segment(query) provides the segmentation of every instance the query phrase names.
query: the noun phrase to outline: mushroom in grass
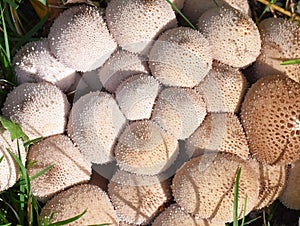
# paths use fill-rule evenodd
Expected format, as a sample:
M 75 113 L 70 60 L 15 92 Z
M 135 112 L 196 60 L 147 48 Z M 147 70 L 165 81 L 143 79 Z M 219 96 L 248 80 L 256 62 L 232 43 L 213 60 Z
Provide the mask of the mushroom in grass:
M 294 161 L 300 158 L 299 143 L 300 145 L 300 84 L 285 76 L 275 75 L 273 76 L 267 76 L 258 80 L 249 90 L 245 97 L 244 101 L 242 105 L 241 114 L 242 123 L 245 130 L 249 145 L 250 153 L 260 162 L 272 165 L 275 164 L 280 164 L 285 165 Z
M 23 46 L 16 54 L 13 59 L 13 65 L 16 76 L 17 82 L 20 84 L 30 82 L 39 82 L 46 81 L 56 85 L 64 92 L 69 91 L 73 85 L 76 85 L 80 78 L 80 75 L 76 71 L 65 66 L 56 59 L 50 52 L 47 39 L 43 39 L 34 42 L 30 42 Z
M 13 119 L 16 123 L 20 124 L 26 135 L 31 139 L 64 133 L 70 106 L 65 94 L 56 86 L 46 82 L 41 82 L 39 83 L 24 83 L 16 87 L 9 93 L 2 109 L 3 114 L 5 117 Z
M 86 182 L 90 179 L 91 173 L 91 164 L 85 160 L 83 155 L 80 152 L 78 148 L 74 146 L 70 139 L 64 135 L 55 135 L 57 136 L 52 136 L 36 143 L 30 147 L 27 157 L 27 161 L 33 164 L 28 170 L 29 177 L 32 177 L 48 167 L 52 165 L 52 168 L 34 180 L 31 181 L 31 187 L 33 195 L 40 201 L 44 202 L 59 192 L 76 184 Z
M 151 118 L 161 127 L 168 132 L 174 135 L 178 139 L 185 139 L 191 135 L 200 125 L 204 119 L 206 112 L 206 104 L 201 96 L 189 88 L 171 87 L 162 90 L 158 96 L 153 111 Z
M 94 70 L 102 65 L 116 49 L 117 45 L 111 36 L 105 23 L 103 17 L 103 10 L 95 7 L 84 5 L 78 5 L 70 8 L 64 11 L 54 22 L 50 30 L 48 38 L 51 52 L 60 62 L 74 70 L 84 72 Z
M 143 55 L 147 55 L 153 42 L 158 36 L 163 31 L 177 26 L 176 16 L 170 5 L 164 0 L 110 0 L 106 9 L 106 13 L 107 23 L 110 31 L 117 42 L 123 49 L 136 53 L 139 53 Z
M 111 202 L 107 194 L 100 188 L 95 185 L 83 184 L 71 188 L 67 190 L 63 191 L 47 202 L 45 206 L 41 209 L 40 220 L 42 222 L 47 221 L 51 223 L 54 223 L 72 218 L 81 214 L 86 211 L 84 215 L 79 218 L 79 219 L 68 224 L 69 226 L 84 225 L 93 225 L 108 224 L 113 226 L 117 226 L 118 222 L 117 217 Z
M 150 52 L 149 59 L 149 66 L 152 73 L 159 81 L 165 85 L 170 86 L 192 87 L 198 85 L 207 74 L 211 68 L 212 62 L 212 55 L 210 45 L 207 39 L 199 32 L 190 28 L 184 27 L 178 27 L 166 31 L 158 38 Z
M 120 110 L 114 98 L 109 94 L 104 92 L 96 91 L 85 95 L 75 102 L 71 111 L 68 126 L 68 134 L 78 147 L 88 161 L 100 164 L 104 164 L 113 161 L 113 149 L 116 139 L 118 136 L 126 121 L 126 119 Z
M 18 149 L 18 145 L 16 140 L 12 141 L 11 138 L 10 134 L 7 130 L 3 130 L 1 127 L 0 134 L 0 188 L 0 192 L 9 188 L 15 184 L 19 178 L 20 168 L 18 164 L 12 155 L 12 152 L 17 158 L 21 157 L 20 159 L 25 166 L 26 158 L 26 153 L 24 148 L 22 144 L 20 142 L 19 146 L 19 150 Z M 19 152 L 20 150 L 20 155 L 19 157 Z
M 280 74 L 285 75 L 298 82 L 300 82 L 300 64 L 281 65 L 282 61 L 300 58 L 300 27 L 296 24 L 286 19 L 280 18 L 269 18 L 262 21 L 259 25 L 259 29 L 261 34 L 262 44 L 261 54 L 257 59 L 254 65 L 255 78 L 260 78 L 264 76 Z
M 208 113 L 203 122 L 191 136 L 187 139 L 185 149 L 188 156 L 192 157 L 196 157 L 201 155 L 207 152 L 226 152 L 230 153 L 235 154 L 244 159 L 248 159 L 250 153 L 248 145 L 245 134 L 243 130 L 242 125 L 237 116 L 232 113 Z
M 163 181 L 157 176 L 140 176 L 123 171 L 118 170 L 115 174 L 111 180 L 108 186 L 108 193 L 114 206 L 116 210 L 119 221 L 123 221 L 127 223 L 138 225 L 145 225 L 151 222 L 159 212 L 160 208 L 164 206 L 164 204 L 170 200 L 172 195 L 171 194 L 170 181 L 168 180 Z
M 216 60 L 233 67 L 243 68 L 253 63 L 260 54 L 261 42 L 259 31 L 256 25 L 250 17 L 231 7 L 227 6 L 223 6 L 208 10 L 198 19 L 198 28 L 201 33 L 203 33 L 209 42 L 212 48 L 212 57 Z
M 234 205 L 234 188 L 238 169 L 241 168 L 240 180 L 238 190 L 239 194 L 238 199 L 238 218 L 242 217 L 244 213 L 244 201 L 247 195 L 247 206 L 245 214 L 247 215 L 257 203 L 259 188 L 258 176 L 255 171 L 247 162 L 234 154 L 226 153 L 221 153 L 213 154 L 205 154 L 190 160 L 176 173 L 174 178 L 172 188 L 175 201 L 190 214 L 218 223 L 233 222 L 232 213 L 232 209 Z

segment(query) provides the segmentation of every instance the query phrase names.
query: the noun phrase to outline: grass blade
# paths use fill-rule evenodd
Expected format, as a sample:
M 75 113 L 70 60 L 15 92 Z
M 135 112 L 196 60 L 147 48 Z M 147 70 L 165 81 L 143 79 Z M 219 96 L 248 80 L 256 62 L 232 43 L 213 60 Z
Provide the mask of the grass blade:
M 70 218 L 66 220 L 56 222 L 48 225 L 49 226 L 59 226 L 68 224 L 77 220 L 81 218 L 87 211 L 88 210 L 84 210 L 81 214 L 77 215 L 74 217 Z
M 285 65 L 300 64 L 300 59 L 293 59 L 291 60 L 287 60 L 282 62 L 281 65 L 285 66 L 283 65 Z
M 239 167 L 237 171 L 236 179 L 234 189 L 234 202 L 233 217 L 234 221 L 233 219 L 233 226 L 238 226 L 238 194 L 239 184 L 241 172 L 241 167 Z
M 8 62 L 9 64 L 11 59 L 10 54 L 10 50 L 8 38 L 8 35 L 6 27 L 6 22 L 4 16 L 4 9 L 2 5 L 2 3 L 0 0 L 0 7 L 1 15 L 1 19 L 3 31 L 4 38 L 5 52 L 6 57 L 7 57 Z
M 4 158 L 4 156 L 5 155 L 1 156 L 0 160 L 0 164 L 3 160 Z

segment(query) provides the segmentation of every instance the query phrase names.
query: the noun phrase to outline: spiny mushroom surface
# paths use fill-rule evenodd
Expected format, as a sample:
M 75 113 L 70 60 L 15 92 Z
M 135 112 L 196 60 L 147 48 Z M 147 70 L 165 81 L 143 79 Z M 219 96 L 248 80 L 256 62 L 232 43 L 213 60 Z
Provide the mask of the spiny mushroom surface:
M 42 221 L 47 218 L 48 222 L 53 213 L 54 214 L 51 223 L 53 223 L 69 219 L 82 213 L 86 210 L 85 214 L 77 220 L 67 225 L 73 226 L 84 225 L 97 225 L 106 223 L 110 225 L 117 226 L 118 222 L 117 217 L 111 202 L 109 198 L 105 192 L 95 185 L 83 184 L 71 188 L 60 193 L 50 200 L 46 204 L 42 209 L 40 216 L 40 220 Z
M 119 45 L 124 49 L 133 52 L 145 55 L 148 53 L 152 43 L 158 36 L 163 31 L 177 26 L 176 16 L 170 5 L 164 0 L 110 0 L 106 9 L 106 16 L 109 29 Z
M 149 66 L 153 75 L 164 85 L 171 86 L 192 87 L 198 84 L 207 74 L 211 68 L 212 60 L 211 48 L 207 39 L 199 32 L 187 27 L 178 27 L 166 31 L 158 38 L 150 52 L 149 59 Z
M 64 135 L 55 135 L 47 138 L 31 146 L 28 153 L 27 160 L 34 165 L 28 169 L 28 174 L 30 178 L 49 166 L 54 165 L 51 169 L 36 179 L 31 181 L 32 194 L 39 200 L 44 202 L 57 193 L 73 185 L 86 182 L 90 179 L 91 171 L 91 164 L 85 160 L 83 155 L 80 152 L 78 148 L 76 148 L 68 137 Z
M 113 160 L 113 147 L 118 136 L 126 121 L 126 119 L 120 110 L 114 98 L 109 94 L 104 92 L 96 91 L 85 95 L 75 102 L 71 111 L 68 126 L 68 132 L 71 138 L 79 148 L 87 160 L 95 163 L 104 164 Z
M 251 154 L 260 162 L 273 165 L 274 164 L 288 164 L 300 158 L 299 144 L 300 140 L 300 84 L 285 76 L 273 75 L 275 76 L 268 76 L 260 79 L 251 87 L 246 95 L 242 105 L 241 114 L 242 123 L 244 127 L 248 141 Z
M 67 121 L 67 117 L 69 113 L 70 106 L 66 96 L 57 86 L 44 82 L 39 83 L 24 83 L 16 87 L 9 93 L 2 109 L 3 115 L 8 118 L 12 118 L 16 123 L 20 124 L 24 132 L 31 140 L 42 136 L 45 137 L 57 134 L 64 133 Z
M 103 18 L 103 11 L 100 9 L 95 7 L 84 5 L 78 5 L 70 8 L 64 11 L 54 22 L 50 30 L 49 37 L 48 35 L 50 49 L 54 56 L 63 64 L 75 70 L 84 72 L 94 70 L 103 64 L 116 49 L 117 45 L 110 34 Z
M 212 55 L 214 59 L 230 66 L 242 68 L 245 67 L 254 62 L 260 53 L 261 45 L 261 41 L 259 31 L 256 25 L 250 17 L 231 7 L 227 6 L 223 6 L 208 10 L 199 18 L 197 26 L 199 30 L 208 40 L 212 48 Z
M 56 59 L 50 52 L 47 39 L 43 39 L 34 42 L 30 42 L 23 46 L 16 54 L 13 59 L 13 66 L 16 73 L 17 82 L 20 84 L 28 82 L 39 82 L 46 81 L 56 85 L 64 92 L 70 90 L 71 86 L 75 84 L 80 78 L 80 75 L 73 70 L 65 66 Z
M 108 186 L 108 193 L 115 208 L 120 221 L 123 221 L 137 225 L 144 225 L 150 223 L 155 217 L 158 213 L 160 208 L 167 202 L 171 199 L 170 180 L 162 181 L 160 180 L 159 176 L 140 176 L 123 171 L 118 170 L 115 174 L 111 180 Z

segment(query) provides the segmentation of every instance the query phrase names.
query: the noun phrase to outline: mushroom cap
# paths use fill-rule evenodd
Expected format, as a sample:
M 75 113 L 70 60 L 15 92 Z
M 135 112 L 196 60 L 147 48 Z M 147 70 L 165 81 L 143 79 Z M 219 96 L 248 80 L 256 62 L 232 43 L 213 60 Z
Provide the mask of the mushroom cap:
M 67 117 L 69 113 L 70 106 L 66 96 L 57 86 L 44 82 L 39 83 L 23 83 L 12 90 L 8 95 L 2 109 L 3 115 L 8 118 L 12 118 L 16 123 L 20 124 L 24 132 L 31 140 L 42 136 L 45 137 L 65 132 L 65 126 L 67 122 Z
M 207 74 L 211 68 L 212 62 L 212 56 L 210 44 L 206 38 L 199 32 L 187 27 L 178 27 L 166 31 L 158 38 L 150 52 L 149 59 L 149 66 L 153 75 L 162 83 L 165 85 L 171 86 L 192 87 L 198 84 Z
M 261 41 L 259 31 L 256 25 L 250 17 L 231 7 L 227 6 L 223 6 L 221 7 L 213 8 L 205 12 L 198 20 L 198 28 L 208 40 L 212 48 L 212 58 L 230 66 L 242 68 L 247 66 L 256 60 L 260 53 L 261 45 Z
M 262 21 L 259 25 L 260 33 L 261 33 L 262 45 L 261 54 L 257 59 L 254 65 L 255 77 L 260 78 L 267 75 L 272 75 L 280 74 L 285 75 L 298 82 L 300 82 L 300 64 L 284 65 L 286 66 L 281 65 L 282 61 L 292 59 L 300 58 L 300 42 L 299 38 L 300 34 L 300 27 L 291 21 L 281 18 L 269 18 Z
M 157 99 L 153 111 L 152 116 L 152 120 L 154 121 L 161 127 L 168 132 L 174 135 L 178 139 L 185 139 L 191 135 L 198 127 L 202 122 L 206 114 L 206 104 L 201 96 L 189 88 L 171 87 L 162 90 Z
M 118 136 L 126 121 L 126 119 L 120 110 L 114 98 L 109 94 L 104 92 L 96 91 L 85 95 L 75 102 L 71 111 L 68 126 L 68 133 L 73 141 L 74 141 L 87 160 L 95 163 L 104 164 L 113 160 L 113 147 Z
M 164 0 L 147 0 L 143 1 L 137 0 L 110 0 L 106 9 L 106 13 L 107 23 L 110 31 L 119 45 L 124 49 L 136 53 L 147 54 L 153 42 L 157 37 L 163 31 L 177 26 L 176 16 L 170 5 Z
M 280 201 L 287 207 L 291 209 L 298 210 L 300 210 L 300 192 L 299 188 L 300 180 L 300 160 L 298 160 L 293 163 L 292 163 L 288 173 L 288 177 L 286 185 L 282 193 L 279 198 Z
M 246 160 L 250 154 L 248 145 L 245 134 L 243 130 L 242 125 L 237 116 L 232 113 L 208 113 L 203 122 L 191 136 L 187 139 L 185 149 L 188 156 L 192 157 L 196 157 L 201 155 L 206 152 L 225 152 L 235 154 L 242 158 Z
M 53 223 L 60 221 L 66 220 L 82 213 L 86 210 L 87 211 L 82 217 L 67 225 L 92 225 L 108 223 L 111 225 L 117 226 L 118 224 L 117 217 L 111 202 L 107 194 L 100 188 L 95 185 L 83 184 L 71 188 L 60 193 L 46 203 L 46 205 L 42 208 L 40 216 L 41 222 L 45 218 L 49 220 L 50 216 L 54 213 L 53 219 L 50 221 Z
M 120 84 L 116 91 L 116 99 L 121 110 L 128 120 L 134 120 L 149 119 L 151 115 L 155 100 L 158 93 L 160 89 L 160 85 L 158 81 L 150 75 L 144 74 L 138 74 L 127 79 Z
M 57 193 L 71 186 L 88 181 L 91 175 L 91 164 L 84 159 L 78 148 L 74 146 L 70 139 L 64 135 L 55 135 L 47 138 L 31 146 L 28 153 L 27 158 L 28 161 L 34 163 L 32 167 L 29 168 L 28 172 L 29 178 L 40 172 L 47 167 L 54 165 L 51 169 L 31 182 L 32 193 L 37 199 L 44 202 Z
M 247 194 L 247 206 L 246 215 L 250 212 L 257 202 L 258 193 L 259 189 L 258 176 L 249 164 L 244 160 L 233 154 L 225 153 L 219 153 L 215 154 L 206 154 L 192 159 L 185 164 L 175 175 L 172 187 L 174 199 L 182 208 L 184 208 L 187 212 L 214 222 L 232 222 L 232 211 L 234 199 L 234 187 L 238 168 L 241 167 L 241 174 L 239 186 L 239 192 L 238 203 L 243 203 Z M 238 217 L 241 218 L 243 214 L 244 205 L 238 205 Z
M 75 70 L 84 72 L 94 70 L 103 64 L 116 49 L 117 45 L 110 34 L 103 18 L 103 11 L 100 9 L 95 7 L 84 5 L 78 5 L 70 8 L 64 11 L 54 22 L 52 26 L 48 37 L 49 39 L 50 49 L 53 55 L 62 63 Z
M 260 79 L 251 87 L 246 95 L 242 105 L 241 114 L 242 123 L 245 130 L 249 145 L 250 152 L 259 162 L 270 164 L 287 164 L 300 158 L 299 146 L 300 140 L 300 84 L 284 76 L 275 75 L 273 76 L 268 76 Z
M 138 225 L 144 225 L 150 223 L 155 217 L 158 213 L 160 208 L 167 202 L 171 199 L 170 180 L 161 181 L 158 176 L 144 176 L 132 174 L 125 171 L 118 170 L 115 174 L 111 180 L 108 186 L 108 193 L 115 208 L 118 216 L 119 220 Z
M 30 82 L 39 82 L 46 81 L 56 85 L 64 92 L 70 90 L 71 86 L 77 83 L 81 76 L 74 70 L 65 66 L 56 59 L 50 52 L 47 39 L 43 39 L 34 42 L 30 42 L 23 46 L 16 54 L 13 59 L 13 65 L 17 80 L 19 84 Z
M 162 172 L 168 169 L 174 162 L 178 154 L 178 142 L 176 138 L 162 129 L 155 123 L 153 121 L 145 120 L 134 122 L 126 127 L 124 131 L 120 136 L 118 140 L 118 143 L 115 149 L 115 156 L 117 163 L 120 167 L 123 170 L 142 175 L 154 175 Z
M 104 88 L 113 94 L 117 88 L 123 80 L 125 80 L 131 76 L 135 74 L 148 73 L 148 68 L 147 63 L 145 58 L 134 53 L 129 52 L 125 50 L 118 50 L 113 53 L 107 61 L 99 68 L 98 73 L 101 82 Z

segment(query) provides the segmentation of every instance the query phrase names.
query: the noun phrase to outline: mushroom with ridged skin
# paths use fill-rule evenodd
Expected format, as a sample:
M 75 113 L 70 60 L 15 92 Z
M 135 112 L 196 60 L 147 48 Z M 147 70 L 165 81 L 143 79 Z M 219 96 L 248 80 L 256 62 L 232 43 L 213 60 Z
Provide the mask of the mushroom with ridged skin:
M 138 74 L 127 79 L 120 84 L 116 91 L 116 99 L 118 103 L 121 110 L 128 120 L 134 120 L 149 119 L 154 105 L 154 103 L 160 89 L 160 83 L 156 79 L 149 75 L 145 74 Z
M 110 34 L 103 18 L 103 10 L 95 7 L 84 5 L 78 5 L 70 8 L 64 11 L 54 22 L 50 30 L 48 38 L 49 40 L 49 46 L 52 54 L 63 64 L 75 70 L 84 72 L 94 70 L 103 64 L 116 49 L 117 45 Z
M 106 9 L 106 13 L 107 23 L 110 31 L 117 42 L 123 49 L 144 55 L 147 55 L 153 42 L 158 36 L 163 31 L 177 26 L 176 16 L 170 5 L 164 0 L 110 0 Z
M 47 138 L 31 146 L 27 156 L 27 161 L 34 164 L 28 170 L 29 177 L 33 176 L 47 167 L 54 165 L 51 169 L 36 179 L 31 181 L 31 187 L 33 195 L 39 200 L 44 202 L 59 192 L 76 184 L 87 182 L 90 178 L 91 172 L 91 164 L 85 160 L 83 155 L 80 152 L 78 148 L 74 146 L 70 139 L 64 135 L 56 135 Z
M 126 122 L 126 119 L 120 110 L 114 98 L 109 94 L 104 92 L 97 91 L 91 92 L 81 97 L 74 104 L 70 114 L 68 125 L 68 133 L 71 138 L 79 148 L 87 160 L 94 163 L 103 164 L 113 161 L 113 147 L 116 141 L 116 139 Z
M 150 52 L 149 59 L 149 66 L 152 73 L 159 81 L 165 85 L 171 86 L 192 87 L 198 85 L 207 74 L 211 68 L 212 62 L 212 57 L 210 45 L 208 41 L 200 32 L 186 27 L 178 27 L 166 31 L 158 38 Z
M 17 82 L 20 84 L 28 82 L 39 82 L 46 81 L 56 85 L 63 91 L 69 91 L 71 87 L 77 83 L 80 78 L 80 76 L 76 71 L 65 66 L 56 59 L 50 52 L 47 39 L 43 39 L 34 42 L 30 42 L 23 46 L 16 54 L 13 59 L 13 65 L 16 76 Z
M 223 6 L 208 10 L 199 18 L 197 26 L 199 30 L 208 40 L 212 48 L 212 55 L 214 59 L 230 66 L 242 68 L 247 66 L 254 62 L 260 53 L 261 45 L 261 41 L 259 31 L 256 25 L 250 17 L 231 7 L 227 6 Z
M 152 121 L 146 120 L 141 120 L 128 125 L 120 136 L 115 150 L 115 156 L 117 163 L 120 167 L 123 170 L 142 175 L 153 175 L 158 174 L 168 169 L 174 162 L 178 154 L 178 141 L 174 136 L 160 128 L 157 124 Z
M 42 136 L 45 137 L 57 134 L 64 133 L 70 106 L 65 94 L 56 86 L 46 82 L 41 82 L 39 83 L 23 83 L 12 90 L 8 95 L 2 109 L 3 115 L 8 118 L 12 118 L 16 123 L 20 124 L 26 135 L 31 139 L 38 138 Z
M 159 209 L 167 202 L 171 199 L 171 193 L 170 182 L 169 180 L 161 181 L 161 178 L 158 176 L 144 176 L 132 174 L 125 171 L 120 170 L 115 173 L 110 182 L 108 186 L 108 193 L 115 208 L 120 221 L 125 221 L 125 222 L 137 225 L 144 225 L 150 223 L 155 217 L 159 213 Z
M 84 184 L 82 185 L 78 185 L 62 192 L 55 196 L 49 201 L 46 204 L 41 210 L 40 219 L 43 223 L 44 219 L 49 221 L 52 215 L 51 223 L 53 223 L 69 219 L 82 213 L 86 210 L 85 214 L 77 220 L 67 225 L 97 225 L 106 223 L 110 225 L 117 226 L 118 222 L 117 217 L 111 202 L 107 194 L 100 188 L 95 185 Z
M 278 75 L 263 77 L 252 85 L 245 97 L 241 110 L 241 117 L 248 141 L 250 152 L 258 161 L 268 164 L 288 164 L 300 158 L 299 146 L 300 140 L 300 84 L 287 77 Z
M 154 121 L 165 130 L 170 133 L 174 135 L 178 139 L 185 139 L 191 135 L 198 127 L 202 122 L 206 114 L 206 104 L 201 96 L 189 88 L 171 87 L 162 90 L 159 94 L 154 107 L 151 119 Z

